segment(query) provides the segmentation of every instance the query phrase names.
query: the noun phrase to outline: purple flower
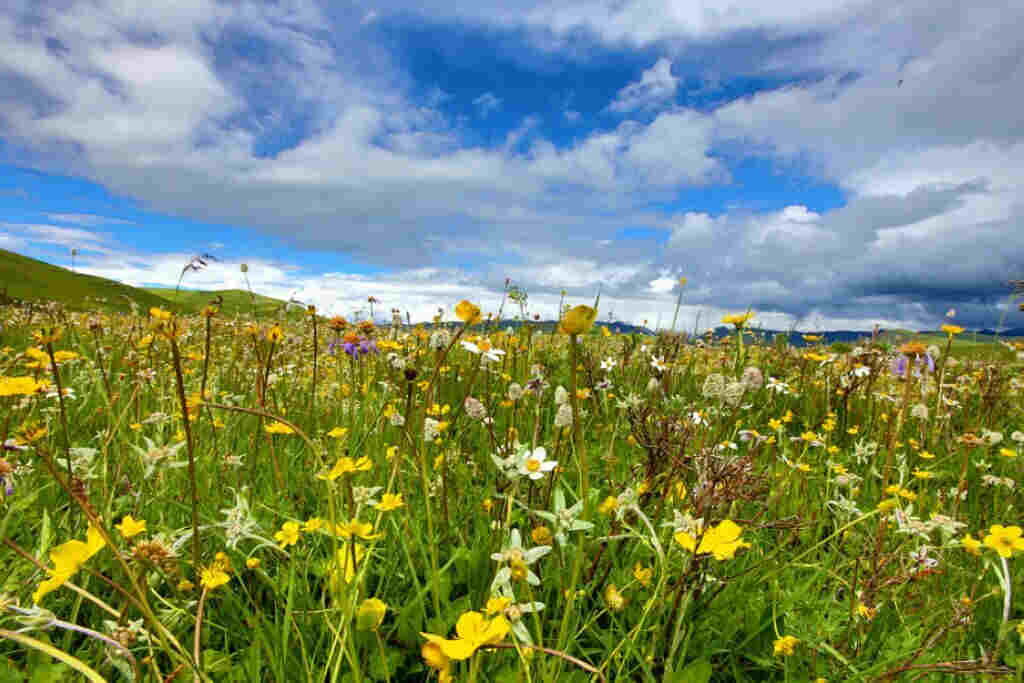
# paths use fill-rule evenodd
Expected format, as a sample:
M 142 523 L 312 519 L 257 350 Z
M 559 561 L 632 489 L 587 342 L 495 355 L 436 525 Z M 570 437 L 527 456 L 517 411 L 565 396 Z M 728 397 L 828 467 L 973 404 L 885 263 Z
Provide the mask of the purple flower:
M 369 353 L 378 353 L 379 351 L 375 341 L 371 339 L 362 339 L 357 342 L 348 342 L 344 343 L 343 348 L 344 352 L 348 354 L 354 359 L 358 359 L 361 355 L 365 355 Z
M 933 358 L 926 353 L 922 355 L 915 355 L 915 365 L 913 373 L 915 377 L 919 377 L 923 368 L 927 366 L 927 372 L 934 372 L 935 368 L 935 364 Z M 907 355 L 902 354 L 893 359 L 891 366 L 891 372 L 898 377 L 905 377 L 909 360 Z

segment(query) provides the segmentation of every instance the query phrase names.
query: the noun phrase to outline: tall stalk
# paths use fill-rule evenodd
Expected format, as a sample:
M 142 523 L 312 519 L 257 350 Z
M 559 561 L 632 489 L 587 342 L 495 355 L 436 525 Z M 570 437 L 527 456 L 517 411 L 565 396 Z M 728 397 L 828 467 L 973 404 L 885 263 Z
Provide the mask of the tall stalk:
M 180 406 L 183 422 L 183 428 L 186 438 L 186 446 L 188 458 L 188 472 L 190 484 L 191 502 L 192 539 L 192 550 L 193 570 L 198 574 L 200 567 L 199 510 L 199 503 L 193 441 L 185 392 L 180 352 L 175 337 L 175 329 L 167 335 L 170 344 Z

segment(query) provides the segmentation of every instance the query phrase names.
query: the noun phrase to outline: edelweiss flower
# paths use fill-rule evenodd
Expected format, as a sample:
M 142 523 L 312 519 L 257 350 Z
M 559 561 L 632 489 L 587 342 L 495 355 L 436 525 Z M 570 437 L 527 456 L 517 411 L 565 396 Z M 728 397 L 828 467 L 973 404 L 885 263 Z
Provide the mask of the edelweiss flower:
M 539 447 L 532 452 L 527 451 L 520 456 L 519 473 L 524 476 L 528 477 L 532 480 L 537 480 L 542 478 L 546 472 L 552 471 L 557 465 L 557 461 L 546 460 L 546 449 L 543 447 Z

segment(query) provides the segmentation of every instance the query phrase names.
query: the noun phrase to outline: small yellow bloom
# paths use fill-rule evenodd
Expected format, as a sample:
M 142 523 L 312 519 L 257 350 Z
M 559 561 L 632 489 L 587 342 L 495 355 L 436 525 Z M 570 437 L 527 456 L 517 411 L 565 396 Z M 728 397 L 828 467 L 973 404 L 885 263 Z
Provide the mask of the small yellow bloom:
M 328 432 L 327 431 L 327 436 L 338 439 L 344 438 L 348 434 L 349 430 L 347 427 L 335 427 Z
M 788 635 L 775 640 L 774 645 L 773 654 L 776 656 L 788 656 L 793 654 L 795 646 L 800 642 L 796 637 Z
M 466 300 L 463 300 L 457 304 L 455 309 L 456 315 L 466 326 L 470 326 L 479 323 L 482 319 L 480 307 Z
M 618 508 L 618 499 L 614 496 L 608 496 L 600 505 L 598 509 L 599 513 L 605 515 L 612 515 Z
M 955 325 L 947 324 L 943 324 L 940 329 L 951 337 L 959 334 L 963 332 L 964 328 Z
M 193 590 L 195 586 L 190 580 L 186 579 L 182 579 L 177 585 L 178 591 L 183 592 L 189 592 Z
M 404 506 L 403 494 L 398 494 L 386 493 L 382 495 L 380 502 L 375 505 L 376 509 L 382 512 L 385 512 L 394 510 Z
M 742 314 L 733 314 L 724 316 L 721 321 L 722 323 L 734 325 L 737 329 L 742 329 L 750 319 L 754 318 L 754 313 L 750 312 Z
M 248 569 L 258 569 L 261 565 L 261 560 L 256 557 L 249 557 L 246 561 L 246 565 Z
M 146 530 L 146 520 L 136 520 L 130 515 L 126 515 L 119 524 L 115 526 L 120 532 L 124 538 L 129 539 Z
M 302 527 L 302 532 L 315 532 L 320 530 L 328 523 L 323 519 L 316 516 L 305 521 Z
M 685 549 L 698 554 L 710 553 L 719 561 L 733 558 L 738 549 L 752 546 L 741 538 L 742 528 L 734 522 L 727 519 L 712 528 L 705 530 L 698 548 L 695 536 L 683 531 L 678 532 L 673 536 L 677 543 Z
M 983 541 L 984 545 L 994 550 L 1003 558 L 1009 558 L 1016 552 L 1024 551 L 1024 538 L 1022 538 L 1022 529 L 1018 526 L 1005 527 L 1001 525 L 994 525 L 990 527 L 990 533 L 986 535 Z
M 290 435 L 295 433 L 294 429 L 287 425 L 277 421 L 275 421 L 270 424 L 264 426 L 265 433 L 272 434 Z
M 33 377 L 27 376 L 21 377 L 0 377 L 0 397 L 23 395 L 30 395 L 34 394 L 48 386 L 47 382 L 38 382 Z
M 596 318 L 597 312 L 595 309 L 584 305 L 580 305 L 571 309 L 565 313 L 559 326 L 559 330 L 564 333 L 574 336 L 586 333 L 592 326 Z
M 604 598 L 609 610 L 613 612 L 617 612 L 621 611 L 625 608 L 627 601 L 614 583 L 607 586 L 604 592 Z
M 230 580 L 230 576 L 222 569 L 213 564 L 212 566 L 205 568 L 201 571 L 201 585 L 208 590 L 213 590 L 223 585 L 227 584 Z
M 286 548 L 297 543 L 300 536 L 300 527 L 298 523 L 293 521 L 288 521 L 283 524 L 281 530 L 275 533 L 274 537 L 279 543 L 281 548 Z
M 377 630 L 385 617 L 388 607 L 386 603 L 376 598 L 367 598 L 359 606 L 357 612 L 357 625 L 360 630 Z
M 488 621 L 480 612 L 470 611 L 461 615 L 456 624 L 456 630 L 457 638 L 449 640 L 437 635 L 425 633 L 420 634 L 430 642 L 438 646 L 442 655 L 451 660 L 465 660 L 472 656 L 480 647 L 497 643 L 504 639 L 510 628 L 509 623 L 502 615 Z
M 506 597 L 493 597 L 488 599 L 485 608 L 485 614 L 488 616 L 493 616 L 502 613 L 512 602 L 510 598 Z
M 654 571 L 652 567 L 643 567 L 641 564 L 637 563 L 633 570 L 633 577 L 644 587 L 648 587 L 652 579 Z

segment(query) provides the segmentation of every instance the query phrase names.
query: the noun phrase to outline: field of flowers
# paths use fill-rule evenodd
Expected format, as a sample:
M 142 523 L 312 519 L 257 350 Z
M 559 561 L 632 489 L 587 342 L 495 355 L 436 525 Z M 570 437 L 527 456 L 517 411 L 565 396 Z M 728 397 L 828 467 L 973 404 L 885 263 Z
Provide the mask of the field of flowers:
M 734 333 L 725 339 L 613 334 L 587 305 L 567 308 L 555 332 L 525 320 L 513 328 L 484 318 L 476 305 L 465 300 L 436 325 L 382 327 L 300 311 L 269 318 L 229 317 L 212 305 L 197 315 L 73 313 L 54 306 L 6 309 L 0 339 L 0 681 L 674 681 L 949 680 L 950 676 L 1019 678 L 1024 669 L 1020 476 L 1024 453 L 1024 343 L 957 351 L 958 326 L 944 325 L 945 343 L 825 345 L 811 336 L 803 349 L 748 333 L 750 313 L 726 317 Z

